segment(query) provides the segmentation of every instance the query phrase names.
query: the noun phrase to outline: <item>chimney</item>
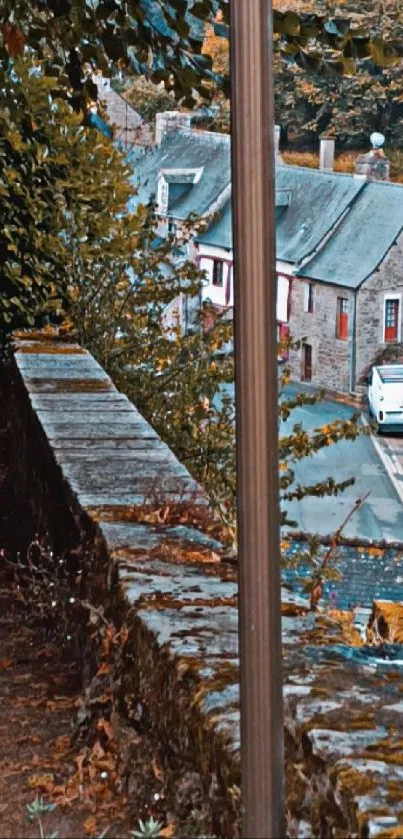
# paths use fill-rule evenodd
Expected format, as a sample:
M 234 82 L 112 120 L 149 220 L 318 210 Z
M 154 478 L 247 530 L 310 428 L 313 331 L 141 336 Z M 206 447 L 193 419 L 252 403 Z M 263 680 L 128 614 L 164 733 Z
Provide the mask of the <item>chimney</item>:
M 370 138 L 372 149 L 367 153 L 357 157 L 355 168 L 355 176 L 364 180 L 378 180 L 389 181 L 389 176 L 390 165 L 383 150 L 383 145 L 385 141 L 385 136 L 375 131 Z
M 190 114 L 177 111 L 167 111 L 156 114 L 155 133 L 155 143 L 159 146 L 167 134 L 181 128 L 185 128 L 190 129 L 191 125 L 191 116 Z
M 281 126 L 279 125 L 275 125 L 274 128 L 274 141 L 275 157 L 276 161 L 280 159 L 280 144 Z
M 334 167 L 335 149 L 335 144 L 336 140 L 334 136 L 322 136 L 320 139 L 320 144 L 319 167 L 321 170 L 328 171 L 333 171 Z

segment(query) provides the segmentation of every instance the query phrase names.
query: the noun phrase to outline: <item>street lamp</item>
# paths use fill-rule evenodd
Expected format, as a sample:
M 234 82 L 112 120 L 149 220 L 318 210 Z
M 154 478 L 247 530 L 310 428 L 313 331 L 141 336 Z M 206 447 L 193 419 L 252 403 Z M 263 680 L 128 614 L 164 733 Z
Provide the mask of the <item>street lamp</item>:
M 276 317 L 274 118 L 272 71 L 272 4 L 267 0 L 231 0 L 231 78 L 233 221 L 235 292 L 235 357 L 240 603 L 242 824 L 242 834 L 245 839 L 273 839 L 284 836 L 282 675 L 281 670 L 281 602 L 278 480 L 277 352 Z

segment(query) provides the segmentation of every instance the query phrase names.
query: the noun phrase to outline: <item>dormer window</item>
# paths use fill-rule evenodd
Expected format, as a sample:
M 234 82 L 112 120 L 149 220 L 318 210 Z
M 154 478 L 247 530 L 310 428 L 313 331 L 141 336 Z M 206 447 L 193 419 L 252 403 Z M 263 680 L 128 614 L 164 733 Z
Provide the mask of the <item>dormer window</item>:
M 276 187 L 275 194 L 275 205 L 276 209 L 279 208 L 286 208 L 290 205 L 291 201 L 291 191 L 284 189 L 277 189 Z
M 161 169 L 158 175 L 157 202 L 157 211 L 159 215 L 168 215 L 175 202 L 183 196 L 188 191 L 190 191 L 193 185 L 198 183 L 203 173 L 203 167 L 192 169 Z

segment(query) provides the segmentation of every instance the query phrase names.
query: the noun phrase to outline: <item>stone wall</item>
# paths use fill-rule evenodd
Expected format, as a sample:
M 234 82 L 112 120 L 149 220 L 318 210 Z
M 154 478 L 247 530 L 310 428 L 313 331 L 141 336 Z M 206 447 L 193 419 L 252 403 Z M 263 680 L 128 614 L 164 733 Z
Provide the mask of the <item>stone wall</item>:
M 386 257 L 379 269 L 358 289 L 357 297 L 357 382 L 380 348 L 387 346 L 383 342 L 383 335 L 384 303 L 385 295 L 391 294 L 402 295 L 400 302 L 400 328 L 402 337 L 403 313 L 403 235 L 401 235 Z
M 289 322 L 291 335 L 295 341 L 306 337 L 306 342 L 312 345 L 312 382 L 328 389 L 341 392 L 349 392 L 351 340 L 351 334 L 347 341 L 336 339 L 337 297 L 347 297 L 350 302 L 350 313 L 349 322 L 351 331 L 353 295 L 349 290 L 319 283 L 314 283 L 314 312 L 304 312 L 304 299 L 306 282 L 293 277 L 291 289 L 291 302 Z M 302 350 L 290 350 L 290 366 L 293 379 L 299 381 L 302 377 Z
M 306 338 L 306 342 L 312 345 L 312 382 L 320 387 L 347 394 L 350 390 L 350 369 L 352 345 L 353 313 L 353 292 L 343 288 L 314 282 L 314 313 L 304 312 L 305 281 L 294 277 L 291 290 L 290 331 L 294 339 Z M 403 337 L 403 234 L 396 242 L 385 258 L 380 267 L 357 291 L 356 344 L 355 374 L 353 388 L 359 384 L 362 375 L 377 353 L 387 345 L 383 343 L 384 305 L 385 295 L 402 295 L 400 303 L 400 333 Z M 338 296 L 348 298 L 350 302 L 349 317 L 349 339 L 345 341 L 336 338 L 336 317 Z M 300 381 L 302 377 L 302 350 L 290 351 L 290 363 L 293 380 Z
M 58 551 L 65 550 L 70 561 L 79 556 L 84 544 L 92 565 L 92 600 L 100 613 L 126 631 L 115 670 L 95 676 L 97 696 L 105 679 L 129 725 L 151 729 L 160 745 L 159 765 L 182 795 L 185 817 L 193 808 L 202 813 L 208 836 L 239 837 L 240 803 L 237 566 L 226 562 L 216 540 L 205 494 L 127 398 L 118 392 L 97 362 L 79 347 L 32 336 L 18 340 L 7 373 L 12 397 L 7 408 L 13 431 L 16 488 L 29 497 L 38 529 L 47 530 Z M 297 837 L 403 836 L 403 762 L 401 750 L 401 683 L 403 652 L 400 644 L 391 643 L 384 624 L 380 646 L 365 646 L 349 617 L 311 614 L 304 599 L 283 589 L 283 643 L 288 836 Z M 87 629 L 88 642 L 83 643 L 88 697 L 91 693 L 90 638 Z M 371 644 L 377 636 L 375 616 L 371 626 Z M 130 748 L 126 776 L 130 790 Z

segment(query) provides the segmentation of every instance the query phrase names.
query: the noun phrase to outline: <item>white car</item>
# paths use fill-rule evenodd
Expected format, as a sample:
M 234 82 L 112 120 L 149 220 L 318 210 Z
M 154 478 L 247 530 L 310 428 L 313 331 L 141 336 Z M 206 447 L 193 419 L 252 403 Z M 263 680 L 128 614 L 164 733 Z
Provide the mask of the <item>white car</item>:
M 374 366 L 368 379 L 368 400 L 369 412 L 376 422 L 379 434 L 384 430 L 394 431 L 403 431 L 403 365 L 394 365 Z

